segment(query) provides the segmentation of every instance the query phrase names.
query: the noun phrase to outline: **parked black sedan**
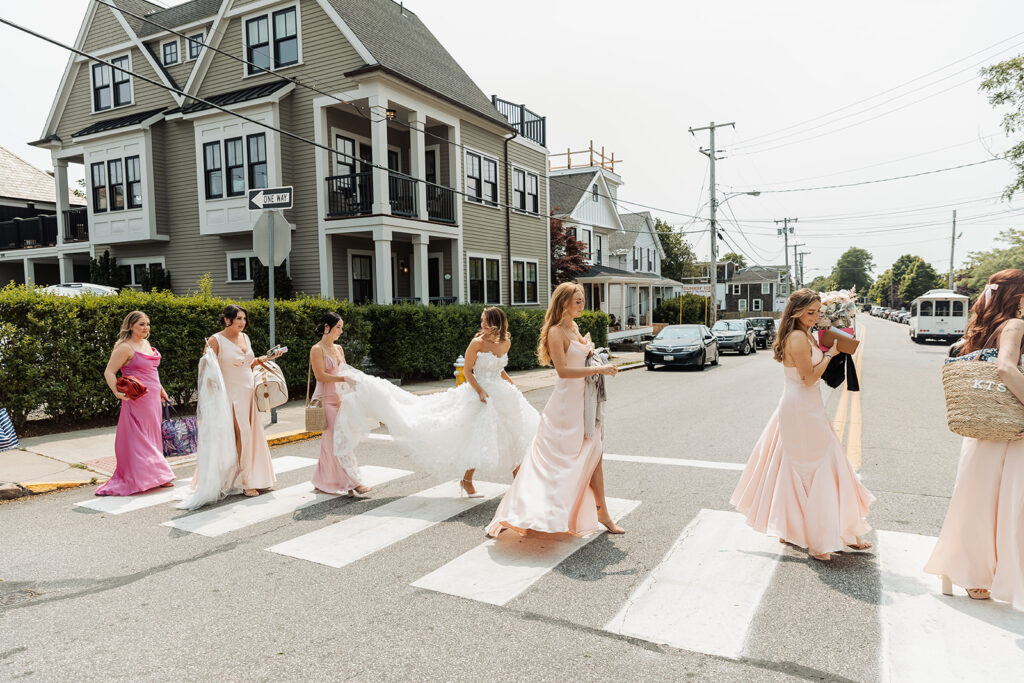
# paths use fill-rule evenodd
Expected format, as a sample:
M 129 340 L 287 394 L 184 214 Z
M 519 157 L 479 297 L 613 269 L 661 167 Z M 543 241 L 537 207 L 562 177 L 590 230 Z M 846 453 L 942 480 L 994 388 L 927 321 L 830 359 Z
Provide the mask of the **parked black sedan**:
M 717 365 L 719 360 L 719 350 L 717 337 L 705 326 L 697 324 L 685 324 L 681 325 L 670 325 L 662 329 L 658 334 L 645 348 L 644 359 L 647 370 L 653 370 L 656 365 L 696 366 L 700 371 L 708 364 Z
M 747 319 L 734 319 L 730 320 L 718 320 L 712 328 L 713 333 L 717 336 L 720 348 L 724 350 L 736 351 L 742 355 L 747 355 L 751 353 L 756 353 L 756 336 L 752 325 Z
M 774 343 L 776 335 L 775 319 L 771 317 L 754 317 L 746 319 L 753 325 L 756 338 L 756 344 L 758 348 L 766 349 Z

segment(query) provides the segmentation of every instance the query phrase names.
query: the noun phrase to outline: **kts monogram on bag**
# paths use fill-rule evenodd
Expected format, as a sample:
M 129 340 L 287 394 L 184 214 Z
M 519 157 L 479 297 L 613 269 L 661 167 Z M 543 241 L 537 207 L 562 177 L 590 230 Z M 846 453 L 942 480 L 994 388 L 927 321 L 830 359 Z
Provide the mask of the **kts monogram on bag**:
M 995 441 L 1007 441 L 1016 439 L 1016 435 L 1024 430 L 1024 405 L 1007 388 L 998 373 L 996 362 L 999 350 L 991 348 L 976 351 L 966 355 L 947 359 L 942 370 L 942 380 L 945 393 L 948 423 L 950 430 L 962 436 Z

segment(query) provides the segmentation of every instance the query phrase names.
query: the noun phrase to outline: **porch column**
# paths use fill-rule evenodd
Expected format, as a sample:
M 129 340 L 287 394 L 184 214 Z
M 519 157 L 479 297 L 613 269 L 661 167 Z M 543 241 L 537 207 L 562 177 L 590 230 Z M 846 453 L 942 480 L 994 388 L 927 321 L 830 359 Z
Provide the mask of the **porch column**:
M 429 305 L 429 277 L 428 254 L 429 235 L 413 235 L 412 239 L 413 249 L 413 295 L 419 298 L 421 303 L 425 305 Z
M 425 136 L 424 131 L 426 124 L 426 116 L 421 112 L 411 111 L 408 117 L 408 122 L 410 126 L 410 152 L 411 156 L 410 173 L 417 181 L 415 185 L 416 193 L 416 205 L 418 218 L 422 220 L 428 220 L 426 175 L 425 168 Z
M 375 259 L 374 268 L 376 301 L 380 304 L 393 304 L 392 279 L 391 230 L 383 227 L 376 227 L 373 232 L 375 251 Z
M 62 245 L 64 242 L 64 237 L 66 229 L 64 212 L 70 209 L 67 173 L 67 161 L 62 159 L 58 159 L 54 157 L 52 161 L 54 169 L 56 200 L 57 238 L 57 245 Z M 70 279 L 66 280 L 64 278 L 62 269 L 62 282 L 70 282 Z
M 456 298 L 457 303 L 465 303 L 465 296 L 462 283 L 464 268 L 464 261 L 462 251 L 461 238 L 450 240 L 452 275 L 451 283 L 452 291 L 452 296 Z
M 625 330 L 627 326 L 626 306 L 626 302 L 628 294 L 628 289 L 626 283 L 621 283 L 620 286 L 621 291 L 620 304 L 620 314 L 619 319 L 620 329 Z
M 370 123 L 372 150 L 373 204 L 372 210 L 374 214 L 391 214 L 389 192 L 388 153 L 388 123 L 386 115 L 387 99 L 380 96 L 370 96 L 369 103 L 372 114 Z M 390 271 L 390 252 L 387 259 Z M 390 292 L 390 277 L 387 284 Z
M 635 287 L 636 296 L 635 301 L 636 321 L 638 328 L 641 324 L 640 297 L 641 285 L 638 282 Z
M 648 298 L 648 310 L 647 314 L 648 320 L 647 324 L 652 326 L 653 322 L 654 298 L 653 294 L 654 290 L 653 285 L 649 285 L 648 288 L 649 297 Z
M 28 258 L 23 258 L 24 278 L 25 284 L 34 284 L 34 261 Z
M 73 257 L 69 254 L 58 254 L 58 261 L 60 283 L 74 282 L 73 269 Z

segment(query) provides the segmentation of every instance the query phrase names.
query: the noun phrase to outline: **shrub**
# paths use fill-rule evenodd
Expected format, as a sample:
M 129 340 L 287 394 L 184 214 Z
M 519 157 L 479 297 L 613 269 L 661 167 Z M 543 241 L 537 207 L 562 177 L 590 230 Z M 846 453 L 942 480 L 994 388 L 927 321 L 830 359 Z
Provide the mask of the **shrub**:
M 706 319 L 707 298 L 689 294 L 685 294 L 671 299 L 666 299 L 654 310 L 653 319 L 655 323 L 680 324 L 704 324 Z M 680 307 L 682 307 L 682 318 L 680 321 Z

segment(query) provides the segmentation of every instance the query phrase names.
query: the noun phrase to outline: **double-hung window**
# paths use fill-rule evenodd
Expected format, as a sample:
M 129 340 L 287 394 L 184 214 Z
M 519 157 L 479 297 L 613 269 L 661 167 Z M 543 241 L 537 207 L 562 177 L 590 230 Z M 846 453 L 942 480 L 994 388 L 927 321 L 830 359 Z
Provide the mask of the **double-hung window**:
M 497 205 L 497 183 L 498 165 L 496 160 L 484 157 L 482 161 L 482 197 L 485 203 L 493 205 Z
M 246 49 L 246 57 L 248 62 L 247 73 L 251 75 L 257 73 L 286 67 L 298 63 L 300 50 L 299 37 L 299 20 L 297 7 L 292 7 L 248 19 L 245 23 L 244 34 Z
M 137 209 L 142 207 L 142 187 L 140 157 L 138 156 L 125 158 L 125 172 L 127 188 L 127 209 Z
M 242 138 L 233 138 L 224 141 L 227 196 L 239 196 L 245 194 L 245 164 Z
M 253 274 L 257 268 L 261 267 L 257 257 L 250 252 L 227 252 L 228 270 L 228 282 L 251 282 Z
M 193 60 L 198 58 L 202 50 L 204 39 L 204 33 L 200 33 L 190 36 L 187 40 L 187 45 L 188 59 Z
M 652 250 L 649 247 L 647 250 L 647 272 L 653 272 Z
M 592 186 L 592 191 L 591 195 L 592 199 L 593 202 L 597 202 L 598 200 L 599 195 L 597 183 Z
M 634 272 L 639 270 L 639 248 L 634 246 L 632 255 L 633 257 L 633 270 Z
M 107 166 L 108 166 L 109 208 L 112 211 L 125 209 L 124 181 L 123 170 L 123 163 L 121 159 L 109 160 Z
M 771 282 L 762 282 L 761 285 L 761 294 L 771 294 Z
M 498 164 L 496 160 L 476 153 L 466 151 L 466 179 L 465 183 L 466 191 L 469 200 L 493 205 L 497 205 L 498 192 L 497 187 Z
M 513 169 L 513 208 L 522 211 L 526 211 L 526 176 L 525 171 L 518 169 Z
M 538 304 L 538 267 L 536 261 L 513 260 L 513 304 Z
M 221 160 L 221 142 L 204 143 L 203 150 L 204 163 L 205 193 L 207 199 L 221 198 L 223 195 L 223 175 Z
M 111 81 L 110 68 L 103 64 L 97 64 L 92 67 L 93 103 L 93 107 L 95 111 L 99 111 L 108 109 L 112 107 Z
M 91 164 L 91 177 L 92 199 L 93 209 L 94 213 L 105 212 L 107 208 L 106 167 L 104 162 L 99 162 Z
M 471 256 L 469 260 L 469 291 L 471 303 L 477 303 L 500 304 L 500 259 L 494 258 Z
M 733 284 L 732 287 L 732 295 L 737 296 L 741 295 L 741 285 L 739 284 Z
M 539 213 L 539 180 L 537 175 L 532 173 L 527 173 L 526 206 L 526 210 L 535 214 Z
M 165 66 L 176 65 L 179 61 L 179 47 L 177 39 L 163 44 L 162 47 L 163 63 Z
M 465 184 L 467 196 L 471 199 L 477 201 L 481 201 L 481 156 L 474 153 L 467 152 L 466 157 L 466 180 Z
M 104 64 L 96 64 L 92 68 L 93 109 L 98 112 L 115 107 L 125 106 L 132 103 L 131 75 L 126 70 L 130 68 L 129 57 L 127 55 L 109 60 L 114 66 L 113 68 Z
M 266 137 L 264 133 L 247 136 L 248 151 L 249 189 L 268 188 L 268 178 L 266 144 Z

